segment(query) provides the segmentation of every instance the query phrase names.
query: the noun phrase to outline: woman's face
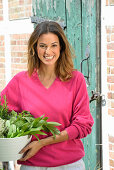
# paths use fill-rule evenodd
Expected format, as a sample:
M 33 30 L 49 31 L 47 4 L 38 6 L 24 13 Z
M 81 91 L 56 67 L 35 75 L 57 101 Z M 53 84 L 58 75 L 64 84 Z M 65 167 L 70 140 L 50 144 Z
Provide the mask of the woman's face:
M 37 45 L 37 50 L 38 56 L 42 64 L 49 65 L 55 65 L 55 64 L 57 61 L 60 55 L 60 44 L 59 39 L 57 35 L 52 33 L 46 33 L 48 34 L 43 34 L 39 37 Z

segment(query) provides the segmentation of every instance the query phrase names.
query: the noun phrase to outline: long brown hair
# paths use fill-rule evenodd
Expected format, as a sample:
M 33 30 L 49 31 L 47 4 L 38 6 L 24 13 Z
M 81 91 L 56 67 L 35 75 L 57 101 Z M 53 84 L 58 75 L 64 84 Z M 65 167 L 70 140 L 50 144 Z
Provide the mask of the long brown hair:
M 72 49 L 65 35 L 63 30 L 60 25 L 56 22 L 52 21 L 46 21 L 39 23 L 36 27 L 33 33 L 32 33 L 28 42 L 28 73 L 30 77 L 34 71 L 34 70 L 38 70 L 40 66 L 40 60 L 37 53 L 37 43 L 40 36 L 40 35 L 45 34 L 50 32 L 56 34 L 58 36 L 60 43 L 61 48 L 59 60 L 58 58 L 56 66 L 55 72 L 56 70 L 56 76 L 58 76 L 62 81 L 66 81 L 70 79 L 72 76 L 72 72 L 74 69 L 72 58 L 74 56 L 74 52 L 70 49 Z

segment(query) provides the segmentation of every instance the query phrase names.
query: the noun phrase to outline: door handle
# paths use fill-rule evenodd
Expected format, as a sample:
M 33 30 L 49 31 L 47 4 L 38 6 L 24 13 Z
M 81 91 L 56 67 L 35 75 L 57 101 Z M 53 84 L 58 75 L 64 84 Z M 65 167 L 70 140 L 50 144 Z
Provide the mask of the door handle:
M 94 92 L 93 90 L 91 91 L 92 95 L 90 101 L 89 100 L 90 103 L 95 100 L 99 101 L 103 104 L 101 105 L 104 106 L 106 105 L 105 95 L 100 93 L 101 92 Z
M 85 54 L 86 58 L 84 58 L 81 62 L 81 71 L 83 74 L 83 65 L 84 61 L 87 61 L 87 75 L 84 75 L 85 79 L 86 77 L 87 79 L 88 84 L 90 84 L 89 79 L 89 60 L 88 60 L 90 56 L 90 49 L 89 44 L 86 49 Z

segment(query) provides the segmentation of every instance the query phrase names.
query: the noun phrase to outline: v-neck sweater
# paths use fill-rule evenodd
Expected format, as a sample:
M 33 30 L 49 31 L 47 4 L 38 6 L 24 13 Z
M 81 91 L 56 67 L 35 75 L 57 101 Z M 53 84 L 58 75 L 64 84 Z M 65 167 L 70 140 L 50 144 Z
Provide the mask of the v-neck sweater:
M 9 109 L 17 112 L 21 112 L 24 110 L 28 111 L 36 118 L 42 115 L 44 115 L 49 118 L 48 121 L 55 121 L 60 123 L 61 125 L 57 127 L 60 131 L 66 130 L 68 134 L 69 139 L 66 141 L 58 143 L 45 146 L 41 149 L 32 157 L 26 161 L 22 162 L 18 161 L 18 163 L 31 166 L 48 167 L 54 167 L 68 164 L 80 160 L 85 154 L 83 144 L 81 138 L 85 137 L 91 133 L 93 124 L 94 122 L 90 112 L 89 105 L 89 99 L 85 80 L 83 74 L 78 71 L 73 71 L 73 76 L 69 81 L 63 82 L 57 77 L 51 86 L 47 90 L 40 81 L 38 77 L 37 72 L 34 72 L 30 78 L 27 71 L 23 71 L 15 75 L 1 93 L 1 100 L 3 104 L 3 96 L 6 95 Z M 38 135 L 40 139 L 47 137 L 47 136 Z M 32 141 L 37 139 L 34 137 L 32 137 Z

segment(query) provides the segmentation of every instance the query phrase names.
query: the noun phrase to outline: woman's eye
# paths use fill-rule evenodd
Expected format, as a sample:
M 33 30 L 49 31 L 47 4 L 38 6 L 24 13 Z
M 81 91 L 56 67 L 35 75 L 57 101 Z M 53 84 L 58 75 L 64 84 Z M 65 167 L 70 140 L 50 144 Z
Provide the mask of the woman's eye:
M 57 47 L 57 45 L 55 44 L 53 44 L 52 47 Z
M 44 45 L 40 45 L 41 48 L 46 48 L 46 46 Z

